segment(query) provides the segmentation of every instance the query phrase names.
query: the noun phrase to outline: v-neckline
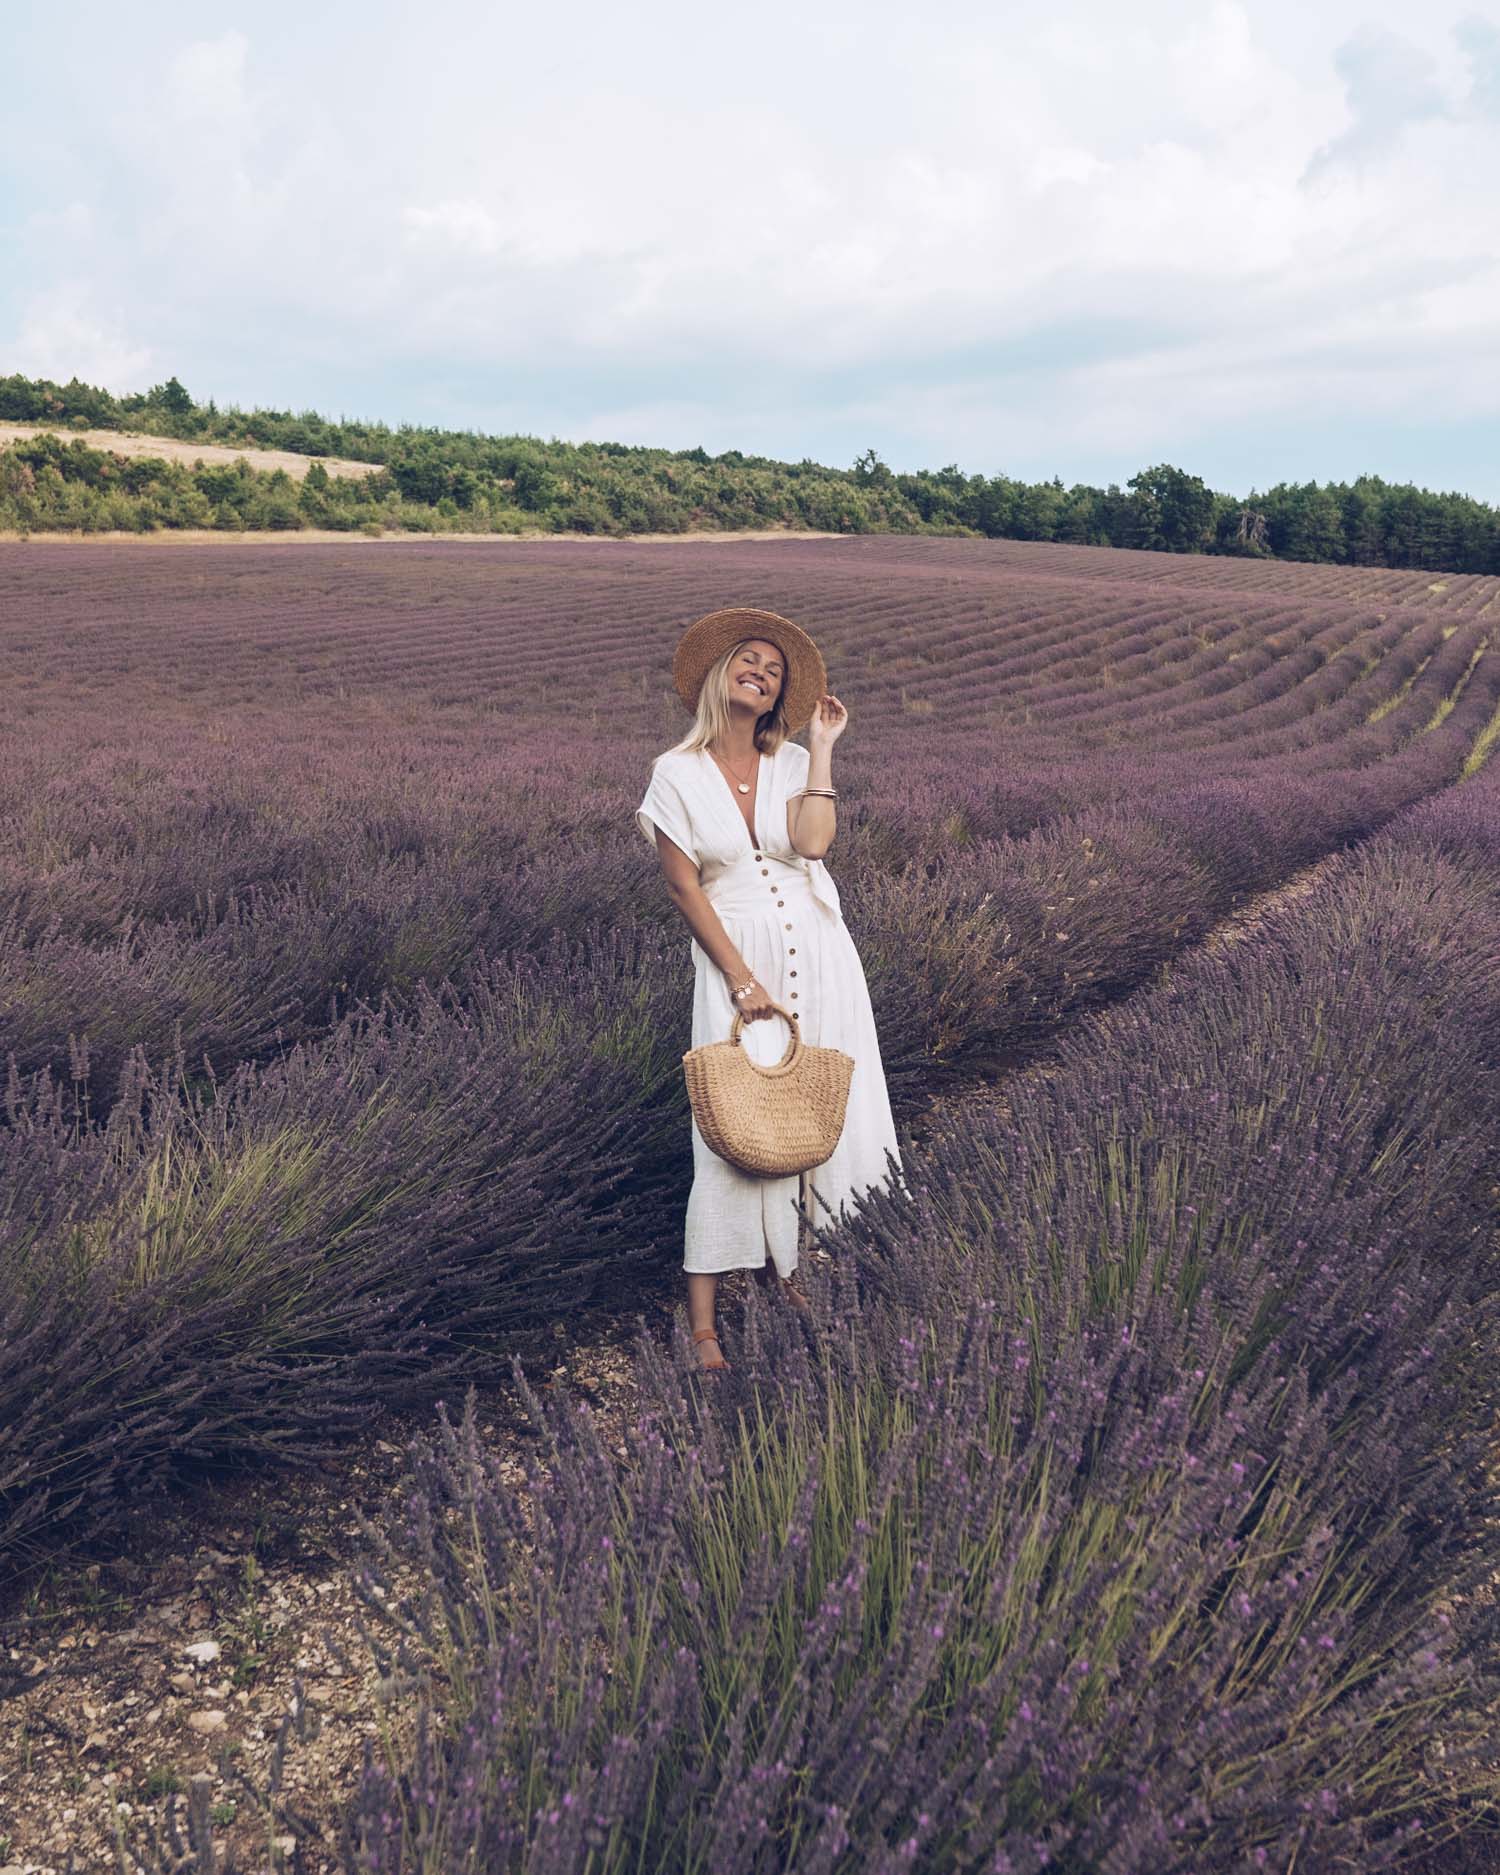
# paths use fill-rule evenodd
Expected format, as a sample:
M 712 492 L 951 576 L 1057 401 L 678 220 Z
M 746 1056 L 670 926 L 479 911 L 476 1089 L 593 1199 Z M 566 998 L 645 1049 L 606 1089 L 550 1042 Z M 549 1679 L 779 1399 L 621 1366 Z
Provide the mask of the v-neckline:
M 752 816 L 756 825 L 752 832 L 739 805 L 739 799 L 711 751 L 705 748 L 702 753 L 729 796 L 736 820 L 751 842 L 748 850 L 752 855 L 762 850 L 759 837 L 759 829 L 765 765 L 770 759 L 764 752 L 758 752 Z

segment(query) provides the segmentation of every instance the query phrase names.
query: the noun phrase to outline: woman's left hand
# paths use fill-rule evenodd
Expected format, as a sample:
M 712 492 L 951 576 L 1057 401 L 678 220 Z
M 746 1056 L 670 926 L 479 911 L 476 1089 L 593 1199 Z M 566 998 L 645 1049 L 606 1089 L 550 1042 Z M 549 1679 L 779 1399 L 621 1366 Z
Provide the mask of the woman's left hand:
M 847 708 L 830 692 L 819 698 L 809 728 L 809 748 L 831 748 L 846 727 L 849 719 Z

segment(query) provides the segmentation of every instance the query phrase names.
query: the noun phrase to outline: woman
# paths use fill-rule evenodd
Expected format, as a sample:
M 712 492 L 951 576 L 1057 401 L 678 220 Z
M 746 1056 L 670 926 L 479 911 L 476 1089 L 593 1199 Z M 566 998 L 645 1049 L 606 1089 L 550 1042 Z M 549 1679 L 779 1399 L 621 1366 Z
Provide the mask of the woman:
M 695 973 L 691 1045 L 727 1040 L 736 1009 L 745 1017 L 740 1041 L 762 1066 L 777 1063 L 788 1044 L 783 1007 L 809 1044 L 840 1047 L 855 1061 L 842 1136 L 831 1158 L 799 1177 L 764 1178 L 743 1172 L 715 1154 L 692 1122 L 695 1175 L 687 1206 L 684 1262 L 693 1339 L 705 1370 L 727 1370 L 715 1329 L 716 1278 L 724 1269 L 774 1266 L 788 1300 L 809 1306 L 794 1277 L 799 1259 L 799 1223 L 811 1202 L 837 1219 L 845 1203 L 888 1178 L 887 1152 L 900 1159 L 866 980 L 823 859 L 836 833 L 831 754 L 849 713 L 826 689 L 826 667 L 811 637 L 781 616 L 755 608 L 728 608 L 700 618 L 683 634 L 673 659 L 673 681 L 696 721 L 682 741 L 657 758 L 636 822 L 659 855 L 668 893 L 689 927 Z M 809 750 L 787 739 L 810 721 Z

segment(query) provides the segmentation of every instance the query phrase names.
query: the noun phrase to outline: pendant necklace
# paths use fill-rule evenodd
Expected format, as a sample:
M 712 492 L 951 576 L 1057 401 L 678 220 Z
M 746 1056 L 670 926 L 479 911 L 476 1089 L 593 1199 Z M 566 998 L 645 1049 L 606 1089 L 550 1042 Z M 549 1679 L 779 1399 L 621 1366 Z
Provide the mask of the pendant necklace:
M 735 779 L 738 791 L 741 795 L 748 794 L 751 790 L 751 784 L 738 778 L 722 757 L 718 756 L 717 752 L 711 751 L 715 757 L 728 771 L 731 777 Z M 757 753 L 756 760 L 760 757 Z

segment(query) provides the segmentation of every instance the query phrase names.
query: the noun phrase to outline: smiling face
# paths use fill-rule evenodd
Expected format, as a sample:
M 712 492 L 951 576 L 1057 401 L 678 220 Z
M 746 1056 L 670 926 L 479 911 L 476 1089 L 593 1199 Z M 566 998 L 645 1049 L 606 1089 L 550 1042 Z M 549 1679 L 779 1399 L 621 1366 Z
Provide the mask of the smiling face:
M 757 717 L 772 709 L 781 694 L 785 678 L 785 663 L 779 648 L 767 640 L 752 638 L 739 647 L 731 657 L 727 670 L 727 693 L 731 708 L 740 705 L 752 709 Z

